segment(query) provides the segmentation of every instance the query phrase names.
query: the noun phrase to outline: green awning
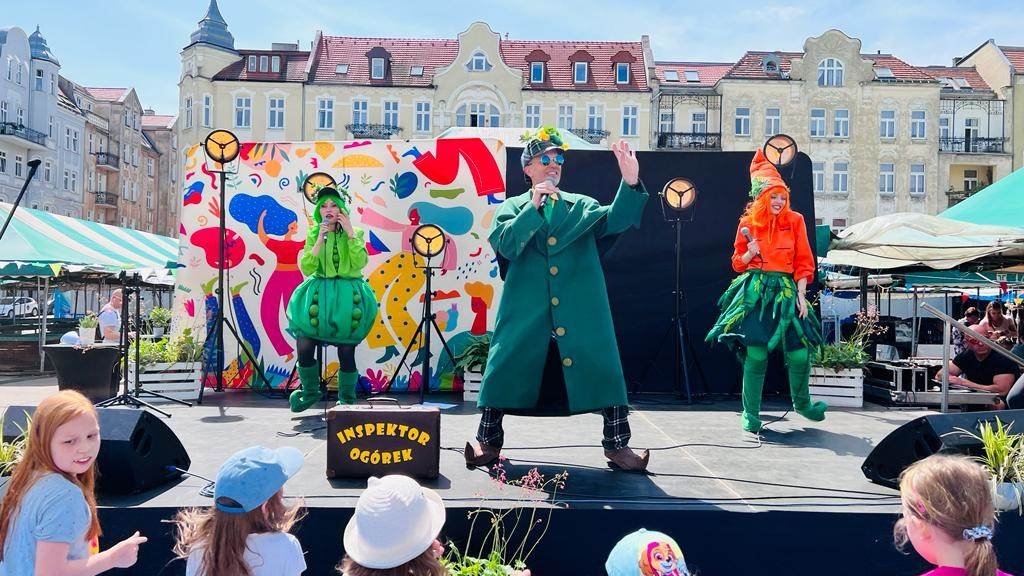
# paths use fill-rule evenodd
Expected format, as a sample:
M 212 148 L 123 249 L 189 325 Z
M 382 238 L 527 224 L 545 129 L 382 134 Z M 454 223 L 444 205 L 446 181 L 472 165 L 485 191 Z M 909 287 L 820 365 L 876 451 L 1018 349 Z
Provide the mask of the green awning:
M 817 225 L 815 228 L 815 242 L 816 254 L 818 258 L 822 258 L 827 255 L 832 235 L 830 226 L 826 225 Z
M 938 215 L 947 218 L 977 224 L 989 224 L 1024 228 L 1024 168 L 1017 170 L 946 210 Z
M 935 270 L 926 272 L 905 274 L 904 279 L 904 285 L 909 288 L 915 286 L 942 286 L 968 288 L 999 288 L 1003 277 L 1010 286 L 1024 284 L 1024 274 L 1016 273 L 998 274 L 994 272 L 963 272 L 955 270 Z

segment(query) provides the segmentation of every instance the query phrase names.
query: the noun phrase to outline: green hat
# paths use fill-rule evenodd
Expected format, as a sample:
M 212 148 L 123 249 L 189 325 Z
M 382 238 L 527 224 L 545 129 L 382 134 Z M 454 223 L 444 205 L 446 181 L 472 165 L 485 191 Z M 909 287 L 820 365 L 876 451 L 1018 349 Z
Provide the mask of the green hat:
M 568 150 L 568 144 L 564 142 L 560 133 L 557 129 L 551 126 L 543 126 L 535 133 L 528 132 L 521 137 L 521 141 L 526 142 L 521 157 L 521 164 L 523 168 L 535 157 L 551 149 L 555 149 Z
M 317 198 L 313 212 L 313 218 L 319 224 L 322 220 L 320 209 L 327 200 L 333 200 L 346 215 L 350 213 L 347 203 L 349 199 L 349 194 L 347 190 L 330 187 L 322 187 L 317 192 Z

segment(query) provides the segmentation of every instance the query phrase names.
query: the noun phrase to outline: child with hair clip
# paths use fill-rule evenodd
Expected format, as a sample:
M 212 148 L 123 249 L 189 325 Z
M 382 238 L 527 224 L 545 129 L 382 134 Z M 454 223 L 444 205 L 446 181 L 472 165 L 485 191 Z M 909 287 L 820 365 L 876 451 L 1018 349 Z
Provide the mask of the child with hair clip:
M 89 554 L 101 533 L 94 494 L 95 464 L 100 447 L 100 431 L 96 412 L 91 402 L 79 392 L 65 390 L 41 401 L 32 418 L 26 452 L 14 470 L 0 505 L 0 576 L 44 575 L 49 576 L 92 576 L 114 568 L 128 568 L 136 563 L 139 545 L 147 541 L 138 532 L 105 551 Z
M 937 567 L 922 576 L 1010 576 L 998 569 L 995 549 L 992 540 L 995 518 L 991 487 L 988 475 L 981 466 L 964 456 L 937 454 L 912 464 L 900 475 L 900 487 L 903 517 L 895 524 L 894 537 L 897 547 L 902 549 L 908 541 L 923 558 Z
M 300 518 L 301 502 L 288 507 L 283 500 L 283 485 L 302 467 L 303 455 L 298 449 L 287 447 L 271 450 L 258 445 L 235 453 L 221 467 L 216 478 L 214 498 L 215 506 L 211 508 L 184 510 L 174 519 L 179 528 L 173 553 L 180 558 L 187 558 L 185 576 L 297 576 L 307 570 L 301 545 L 289 531 Z

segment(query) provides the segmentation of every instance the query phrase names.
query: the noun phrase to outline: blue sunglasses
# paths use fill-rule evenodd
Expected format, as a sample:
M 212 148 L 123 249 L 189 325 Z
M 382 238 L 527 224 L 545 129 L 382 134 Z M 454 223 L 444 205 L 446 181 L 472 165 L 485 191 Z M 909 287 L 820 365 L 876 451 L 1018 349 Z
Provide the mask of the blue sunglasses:
M 549 166 L 552 160 L 552 157 L 547 155 L 542 155 L 540 158 L 540 163 L 544 166 Z M 563 154 L 559 153 L 553 157 L 554 162 L 558 165 L 564 165 L 564 158 Z

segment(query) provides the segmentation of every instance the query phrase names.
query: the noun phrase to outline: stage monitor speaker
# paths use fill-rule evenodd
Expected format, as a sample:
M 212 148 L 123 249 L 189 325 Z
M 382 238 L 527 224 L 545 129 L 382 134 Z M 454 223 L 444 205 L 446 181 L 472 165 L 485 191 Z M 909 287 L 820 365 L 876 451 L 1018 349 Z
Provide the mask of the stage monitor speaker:
M 978 435 L 980 423 L 985 422 L 994 424 L 997 417 L 1006 425 L 1019 421 L 1015 430 L 1024 425 L 1024 409 L 925 415 L 906 423 L 894 430 L 880 442 L 867 457 L 861 467 L 864 474 L 870 481 L 898 490 L 898 479 L 903 470 L 913 463 L 938 452 L 948 452 L 979 456 L 983 454 L 983 447 L 979 441 L 960 431 L 965 430 Z
M 124 408 L 97 408 L 99 418 L 101 445 L 97 460 L 98 476 L 97 490 L 105 494 L 129 494 L 141 492 L 163 484 L 180 476 L 180 472 L 169 470 L 169 465 L 187 471 L 190 465 L 190 458 L 176 435 L 162 420 L 143 410 Z M 34 412 L 35 407 L 25 406 L 9 406 L 4 414 L 2 434 L 4 441 L 10 442 L 21 434 L 22 429 L 27 430 L 28 417 Z

